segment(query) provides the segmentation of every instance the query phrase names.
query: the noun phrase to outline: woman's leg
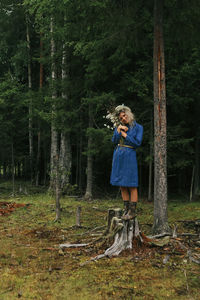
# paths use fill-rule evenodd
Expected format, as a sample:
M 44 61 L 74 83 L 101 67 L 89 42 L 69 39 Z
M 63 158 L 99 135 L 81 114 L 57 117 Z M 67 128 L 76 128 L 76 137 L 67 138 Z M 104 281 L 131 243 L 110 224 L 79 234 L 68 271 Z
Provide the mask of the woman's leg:
M 136 187 L 131 187 L 129 188 L 130 194 L 130 201 L 128 213 L 123 216 L 122 217 L 123 220 L 129 220 L 134 218 L 135 216 L 136 218 L 136 207 L 138 199 L 138 191 Z
M 136 202 L 134 203 L 138 202 L 138 191 L 137 187 L 130 187 L 130 201 L 132 202 Z
M 130 204 L 129 199 L 130 198 L 129 189 L 126 187 L 120 187 L 122 197 L 124 205 L 124 211 L 123 216 L 127 214 L 129 210 L 129 202 Z
M 129 193 L 129 189 L 126 187 L 120 187 L 122 197 L 123 201 L 129 201 L 130 197 Z

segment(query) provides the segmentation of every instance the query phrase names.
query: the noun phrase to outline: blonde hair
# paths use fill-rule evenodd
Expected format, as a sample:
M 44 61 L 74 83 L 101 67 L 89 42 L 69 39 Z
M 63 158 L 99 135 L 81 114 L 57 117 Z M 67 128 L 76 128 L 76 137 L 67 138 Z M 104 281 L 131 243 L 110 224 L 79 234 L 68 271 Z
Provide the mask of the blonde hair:
M 121 112 L 124 112 L 128 117 L 128 122 L 130 126 L 132 125 L 133 127 L 133 122 L 135 121 L 135 117 L 130 108 L 124 105 L 120 105 L 116 107 L 115 110 L 118 116 L 118 119 Z

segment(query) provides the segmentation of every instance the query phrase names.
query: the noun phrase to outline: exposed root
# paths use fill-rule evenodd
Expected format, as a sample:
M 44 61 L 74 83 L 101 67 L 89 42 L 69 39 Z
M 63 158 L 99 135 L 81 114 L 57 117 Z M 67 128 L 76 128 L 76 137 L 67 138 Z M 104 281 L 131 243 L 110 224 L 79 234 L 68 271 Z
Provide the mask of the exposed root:
M 137 217 L 131 220 L 121 220 L 122 210 L 118 209 L 110 209 L 108 212 L 108 220 L 107 227 L 100 237 L 90 242 L 83 244 L 61 244 L 59 248 L 85 247 L 89 246 L 97 250 L 97 254 L 101 248 L 104 252 L 99 254 L 80 265 L 82 266 L 93 261 L 96 261 L 105 257 L 113 257 L 118 255 L 123 252 L 123 255 L 132 254 L 134 262 L 144 258 L 151 257 L 157 252 L 164 255 L 163 264 L 167 263 L 172 255 L 180 255 L 180 257 L 186 258 L 190 261 L 200 264 L 200 254 L 192 252 L 187 244 L 187 239 L 193 237 L 197 238 L 197 234 L 189 234 L 185 235 L 186 243 L 183 238 L 179 238 L 180 234 L 177 234 L 176 227 L 173 234 L 165 233 L 153 236 L 147 236 L 143 233 L 140 230 Z

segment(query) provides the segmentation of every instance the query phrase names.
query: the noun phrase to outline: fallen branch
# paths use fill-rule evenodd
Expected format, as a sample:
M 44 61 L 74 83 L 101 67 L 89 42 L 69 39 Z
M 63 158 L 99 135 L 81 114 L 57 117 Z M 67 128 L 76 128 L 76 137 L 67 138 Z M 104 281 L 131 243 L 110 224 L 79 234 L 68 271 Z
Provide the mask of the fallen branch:
M 89 243 L 76 244 L 72 244 L 66 243 L 64 244 L 60 244 L 59 246 L 61 249 L 66 248 L 72 248 L 85 247 L 89 245 Z

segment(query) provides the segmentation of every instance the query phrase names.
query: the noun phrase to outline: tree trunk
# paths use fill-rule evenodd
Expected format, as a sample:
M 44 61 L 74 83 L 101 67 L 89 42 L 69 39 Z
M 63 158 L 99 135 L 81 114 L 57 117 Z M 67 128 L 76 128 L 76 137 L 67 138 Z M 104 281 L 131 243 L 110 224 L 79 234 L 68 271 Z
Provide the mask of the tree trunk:
M 191 203 L 193 199 L 193 193 L 194 179 L 195 171 L 195 167 L 193 164 L 192 175 L 190 189 L 190 199 L 189 197 L 190 201 Z
M 60 180 L 59 162 L 59 160 L 58 156 L 57 156 L 52 159 L 54 159 L 55 173 L 56 171 L 55 176 L 55 187 L 56 203 L 56 216 L 55 221 L 58 221 L 60 218 L 61 214 L 60 199 L 61 195 Z
M 58 153 L 58 134 L 55 125 L 55 109 L 56 111 L 54 100 L 55 102 L 56 97 L 55 84 L 56 75 L 55 68 L 55 43 L 53 35 L 53 18 L 51 18 L 51 20 L 50 29 L 52 37 L 51 38 L 51 57 L 52 61 L 51 64 L 52 69 L 51 69 L 52 89 L 52 112 L 51 131 L 51 158 L 50 169 L 51 167 L 50 174 L 50 189 L 55 189 L 56 183 L 55 181 L 56 177 L 56 170 L 55 159 L 53 158 L 57 157 Z
M 196 137 L 195 144 L 195 166 L 194 181 L 194 185 L 193 200 L 200 200 L 200 139 L 197 135 Z
M 63 124 L 60 143 L 60 152 L 59 163 L 61 175 L 61 191 L 69 182 L 69 178 L 71 170 L 72 160 L 72 153 L 71 148 L 70 135 L 68 131 L 66 134 L 65 124 Z M 67 59 L 67 55 L 65 46 L 63 46 L 62 65 L 62 79 L 63 87 L 62 98 L 65 103 L 69 102 L 68 101 L 68 96 L 66 92 L 66 89 L 64 89 L 66 78 L 67 80 L 67 71 L 66 73 L 67 66 L 67 62 L 66 64 Z
M 91 152 L 93 140 L 91 135 L 89 132 L 88 141 L 87 159 L 87 182 L 86 191 L 84 197 L 85 200 L 91 200 L 92 198 L 92 186 L 93 180 L 92 182 L 93 172 L 93 156 Z M 92 128 L 93 124 L 92 117 L 92 108 L 90 103 L 89 106 L 89 128 Z
M 15 194 L 15 169 L 14 154 L 14 148 L 13 143 L 12 141 L 11 148 L 12 162 L 12 194 L 13 198 Z
M 80 138 L 79 151 L 79 165 L 76 167 L 78 168 L 79 180 L 78 182 L 79 190 L 82 191 L 82 153 L 83 143 L 83 139 L 81 129 L 80 127 L 80 132 L 81 134 L 79 138 Z
M 41 150 L 41 130 L 40 121 L 38 121 L 38 145 L 37 150 L 36 167 L 36 186 L 40 185 L 39 184 L 40 176 L 40 168 Z M 40 62 L 39 79 L 39 90 L 42 96 L 43 79 L 43 65 L 42 61 L 43 53 L 43 48 L 42 35 L 40 32 Z
M 149 165 L 149 173 L 148 190 L 148 201 L 151 202 L 152 200 L 152 173 L 153 157 L 153 144 L 152 146 L 153 140 L 153 125 L 152 116 L 151 118 L 150 134 L 149 141 L 149 146 L 150 144 L 149 149 L 150 154 Z
M 29 98 L 29 152 L 30 168 L 31 184 L 33 180 L 33 130 L 32 128 L 33 124 L 32 116 L 33 112 L 32 101 L 32 96 L 30 93 Z M 30 92 L 32 89 L 32 76 L 31 65 L 30 42 L 30 38 L 28 22 L 28 17 L 26 17 L 26 37 L 27 41 L 28 59 L 28 87 Z
M 47 150 L 46 141 L 44 137 L 43 142 L 43 151 L 44 167 L 43 180 L 43 184 L 46 185 L 47 181 L 47 171 L 48 173 L 47 167 L 48 163 L 49 159 L 48 161 Z
M 69 183 L 69 179 L 71 170 L 72 160 L 71 146 L 70 142 L 70 138 L 68 132 L 67 134 L 61 133 L 60 150 L 59 164 L 61 176 L 61 190 Z
M 40 126 L 39 124 L 38 133 L 38 147 L 37 151 L 36 166 L 36 186 L 40 185 L 39 184 L 40 170 L 40 166 L 41 150 L 41 137 Z
M 170 231 L 169 230 L 167 212 L 167 169 L 166 154 L 167 156 L 166 147 L 166 99 L 165 76 L 164 46 L 163 37 L 163 31 L 162 27 L 163 17 L 163 0 L 155 0 L 154 3 L 154 71 L 154 217 L 153 232 L 158 234 Z

